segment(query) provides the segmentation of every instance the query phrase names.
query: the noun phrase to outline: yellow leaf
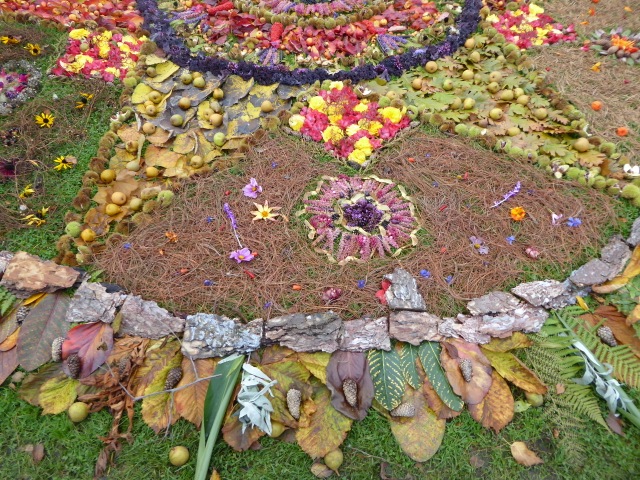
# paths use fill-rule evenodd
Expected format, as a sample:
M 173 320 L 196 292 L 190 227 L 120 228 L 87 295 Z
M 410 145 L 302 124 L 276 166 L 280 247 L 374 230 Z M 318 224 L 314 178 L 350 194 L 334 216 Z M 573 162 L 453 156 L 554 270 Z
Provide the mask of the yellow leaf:
M 547 394 L 547 388 L 539 378 L 516 357 L 512 353 L 506 352 L 492 352 L 481 347 L 483 352 L 489 360 L 494 369 L 505 379 L 522 389 L 530 393 Z
M 528 448 L 524 442 L 513 442 L 510 447 L 512 455 L 517 462 L 522 465 L 527 466 L 531 466 L 544 463 L 535 453 Z
M 166 148 L 162 148 L 152 145 L 147 148 L 145 155 L 145 164 L 148 166 L 153 166 L 167 168 L 175 167 L 177 163 L 183 156 Z
M 152 80 L 157 83 L 162 82 L 167 79 L 179 70 L 180 67 L 172 62 L 168 61 L 164 61 L 166 62 L 160 63 L 155 65 L 156 72 L 156 76 L 153 77 Z
M 1 343 L 0 344 L 0 352 L 5 352 L 9 350 L 10 350 L 16 346 L 18 338 L 20 331 L 20 327 L 19 327 Z
M 171 425 L 177 421 L 179 416 L 174 402 L 170 401 L 170 393 L 159 393 L 159 394 L 144 398 L 142 402 L 142 415 L 144 422 L 157 433 Z M 153 379 L 144 392 L 145 395 L 161 392 L 164 388 L 167 376 L 170 370 L 181 365 L 182 355 L 178 353 L 172 356 L 168 362 L 163 362 L 161 368 L 157 370 Z
M 520 332 L 514 332 L 511 336 L 504 338 L 494 338 L 487 344 L 483 345 L 483 348 L 495 352 L 506 352 L 515 349 L 522 348 L 526 348 L 532 345 L 533 342 L 524 334 Z
M 486 397 L 479 404 L 473 405 L 468 405 L 469 411 L 472 417 L 486 428 L 491 428 L 497 433 L 512 421 L 514 414 L 514 400 L 509 387 L 503 378 L 493 370 L 492 375 L 493 382 L 490 389 Z
M 581 296 L 576 296 L 576 299 L 577 303 L 583 310 L 588 311 L 589 309 L 589 307 Z
M 622 274 L 603 284 L 595 286 L 591 289 L 595 292 L 602 294 L 610 293 L 618 290 L 627 284 L 631 279 L 640 274 L 640 245 L 635 247 L 630 260 Z
M 305 366 L 310 371 L 312 375 L 319 379 L 322 383 L 326 384 L 326 368 L 331 356 L 329 353 L 321 352 L 315 353 L 298 353 L 298 358 L 301 364 Z
M 32 306 L 32 308 L 36 306 L 39 301 L 45 296 L 47 295 L 46 291 L 41 293 L 37 293 L 32 295 L 25 300 L 22 305 L 25 306 Z
M 166 62 L 166 58 L 159 57 L 159 56 L 155 54 L 151 54 L 146 56 L 146 62 L 145 60 L 146 65 L 150 66 L 159 64 L 165 62 Z
M 174 340 L 166 342 L 162 340 L 158 340 L 147 347 L 143 363 L 136 371 L 135 377 L 131 380 L 129 386 L 130 390 L 135 396 L 139 396 L 143 395 L 148 386 L 154 381 L 159 371 L 164 369 L 167 364 L 173 361 L 180 348 L 180 343 Z
M 187 154 L 193 151 L 196 146 L 196 142 L 195 135 L 193 131 L 189 131 L 184 133 L 177 135 L 173 143 L 173 152 L 181 154 Z
M 147 96 L 152 90 L 150 87 L 142 83 L 139 83 L 134 90 L 131 97 L 131 101 L 134 105 L 137 104 L 141 104 L 147 100 Z
M 43 410 L 43 414 L 58 414 L 68 409 L 74 402 L 77 396 L 76 389 L 80 382 L 65 375 L 52 378 L 46 381 L 40 389 L 39 401 Z

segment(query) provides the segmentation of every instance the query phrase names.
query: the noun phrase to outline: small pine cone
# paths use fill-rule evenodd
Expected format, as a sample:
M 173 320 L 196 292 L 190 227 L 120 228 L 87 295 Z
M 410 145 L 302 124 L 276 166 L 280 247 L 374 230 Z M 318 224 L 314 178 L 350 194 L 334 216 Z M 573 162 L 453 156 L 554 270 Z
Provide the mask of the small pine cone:
M 21 324 L 26 317 L 29 313 L 31 309 L 28 307 L 23 306 L 19 307 L 16 313 L 16 320 L 18 324 Z
M 65 337 L 58 337 L 53 340 L 52 344 L 51 351 L 52 360 L 55 362 L 60 362 L 62 359 L 62 345 L 65 339 Z
M 473 374 L 472 369 L 472 363 L 469 359 L 464 359 L 460 361 L 459 366 L 461 373 L 463 377 L 466 382 L 470 382 L 472 379 Z
M 119 360 L 118 365 L 118 369 L 119 377 L 122 378 L 125 372 L 129 362 L 130 358 L 130 356 L 124 356 Z
M 170 370 L 167 376 L 165 383 L 164 389 L 169 390 L 173 389 L 179 383 L 183 376 L 183 372 L 181 367 L 175 367 Z
M 78 378 L 81 368 L 81 361 L 80 357 L 76 354 L 72 354 L 66 359 L 70 378 Z
M 347 402 L 350 406 L 355 408 L 357 405 L 357 398 L 358 388 L 357 384 L 355 380 L 350 378 L 348 378 L 343 381 L 343 390 L 344 396 Z
M 602 326 L 597 329 L 597 333 L 598 337 L 602 340 L 602 342 L 609 346 L 614 347 L 618 345 L 612 331 L 608 326 Z
M 292 388 L 288 390 L 287 395 L 287 406 L 290 413 L 294 419 L 299 420 L 300 416 L 300 411 L 301 399 L 302 395 L 300 391 Z
M 404 402 L 399 405 L 394 409 L 390 411 L 391 416 L 396 417 L 411 417 L 415 416 L 415 407 L 413 403 Z

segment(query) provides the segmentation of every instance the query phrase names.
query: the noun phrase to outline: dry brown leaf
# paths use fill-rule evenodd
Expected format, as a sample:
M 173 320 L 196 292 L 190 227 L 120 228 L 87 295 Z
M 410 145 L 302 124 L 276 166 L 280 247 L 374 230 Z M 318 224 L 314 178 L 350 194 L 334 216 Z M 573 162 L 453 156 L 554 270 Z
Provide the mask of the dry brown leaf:
M 513 442 L 510 447 L 513 458 L 520 464 L 526 466 L 531 466 L 544 463 L 534 452 L 530 450 L 524 442 Z
M 468 406 L 471 416 L 485 427 L 492 429 L 497 433 L 510 423 L 514 415 L 514 400 L 509 387 L 505 380 L 493 370 L 491 388 L 483 401 L 477 404 Z
M 613 306 L 609 305 L 601 305 L 595 310 L 593 314 L 585 314 L 580 317 L 593 327 L 604 319 L 603 325 L 609 327 L 612 331 L 614 336 L 618 343 L 628 345 L 637 357 L 640 357 L 640 339 L 636 336 L 634 328 L 627 324 L 625 316 Z
M 40 443 L 35 445 L 33 449 L 32 454 L 33 463 L 37 465 L 38 464 L 42 461 L 45 455 L 44 446 L 44 444 Z
M 193 423 L 198 427 L 201 425 L 204 408 L 204 402 L 209 384 L 211 380 L 205 380 L 197 383 L 189 387 L 179 390 L 174 393 L 174 400 L 176 408 L 180 416 Z M 197 372 L 199 378 L 204 378 L 212 375 L 218 360 L 210 359 L 199 359 L 194 361 Z M 196 380 L 193 364 L 188 358 L 184 358 L 182 364 L 183 376 L 176 388 L 191 384 Z
M 557 385 L 556 383 L 556 393 L 559 395 L 563 394 L 565 392 L 566 388 L 564 384 L 562 384 L 558 383 Z
M 247 427 L 242 434 L 242 428 L 243 426 L 236 414 L 232 414 L 227 417 L 222 430 L 224 441 L 236 451 L 245 451 L 251 448 L 254 443 L 266 434 L 257 428 Z
M 633 251 L 632 256 L 624 271 L 618 276 L 611 280 L 600 285 L 591 287 L 594 292 L 602 294 L 610 293 L 618 290 L 624 286 L 634 277 L 640 274 L 640 245 L 637 245 Z
M 16 349 L 15 347 L 10 350 L 0 352 L 0 385 L 14 372 L 18 365 L 17 347 Z
M 0 345 L 0 352 L 5 352 L 11 350 L 16 346 L 20 331 L 20 326 L 15 331 L 4 340 Z
M 442 343 L 444 347 L 441 353 L 441 364 L 445 371 L 448 380 L 454 392 L 458 395 L 468 404 L 476 404 L 481 402 L 488 392 L 491 386 L 492 378 L 492 368 L 490 362 L 477 345 L 466 342 L 462 340 L 452 339 Z M 465 381 L 461 373 L 459 365 L 460 361 L 465 359 L 470 360 L 472 364 L 472 377 L 470 382 Z
M 513 332 L 513 334 L 505 338 L 492 338 L 490 342 L 484 345 L 483 348 L 494 352 L 506 352 L 514 349 L 530 347 L 533 342 L 524 334 L 520 332 Z
M 615 433 L 623 437 L 625 436 L 623 429 L 623 424 L 620 418 L 616 416 L 612 411 L 608 415 L 605 420 L 610 429 Z

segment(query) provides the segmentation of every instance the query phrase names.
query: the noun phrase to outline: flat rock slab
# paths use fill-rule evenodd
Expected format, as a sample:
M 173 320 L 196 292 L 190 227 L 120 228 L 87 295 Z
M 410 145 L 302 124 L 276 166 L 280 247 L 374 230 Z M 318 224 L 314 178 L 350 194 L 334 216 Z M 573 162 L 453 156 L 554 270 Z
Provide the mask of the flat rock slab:
M 442 321 L 440 318 L 427 312 L 421 312 L 403 310 L 390 312 L 389 321 L 389 336 L 394 339 L 412 344 L 413 345 L 418 345 L 426 340 L 433 341 L 439 341 L 443 339 L 443 335 L 439 332 L 439 325 Z
M 158 339 L 174 333 L 182 332 L 184 328 L 185 320 L 172 315 L 166 310 L 153 301 L 145 301 L 141 297 L 133 295 L 128 295 L 121 307 L 122 320 L 119 333 L 123 334 L 130 335 L 153 339 Z
M 625 266 L 631 257 L 631 250 L 624 240 L 619 236 L 614 236 L 609 241 L 607 245 L 601 250 L 601 260 L 611 266 L 611 270 L 607 279 L 610 280 L 614 278 L 622 272 Z
M 386 291 L 385 296 L 388 307 L 392 310 L 408 310 L 423 311 L 427 308 L 424 300 L 418 290 L 416 280 L 405 270 L 397 267 L 392 274 L 387 274 L 384 278 L 390 281 L 391 285 Z
M 53 292 L 73 286 L 79 276 L 79 272 L 69 267 L 58 265 L 51 261 L 46 261 L 25 252 L 17 252 L 6 266 L 0 285 L 6 288 L 19 298 L 27 298 L 33 294 L 45 292 Z
M 515 309 L 520 306 L 521 301 L 513 295 L 506 292 L 494 291 L 473 300 L 467 304 L 467 308 L 472 315 L 478 315 L 507 312 Z
M 569 278 L 576 286 L 580 287 L 598 285 L 603 283 L 608 280 L 612 273 L 613 269 L 612 265 L 599 259 L 593 259 L 588 262 L 576 270 L 572 272 Z
M 101 321 L 105 323 L 112 323 L 115 317 L 116 310 L 125 300 L 127 295 L 123 293 L 108 293 L 107 288 L 99 283 L 95 283 L 83 282 L 76 291 L 71 301 L 70 306 L 66 314 L 66 320 L 73 323 L 92 322 L 96 322 Z
M 376 318 L 378 319 L 366 318 L 343 322 L 341 330 L 338 338 L 339 350 L 355 352 L 364 352 L 370 350 L 390 350 L 391 346 L 386 317 Z
M 278 343 L 299 352 L 307 352 L 322 351 L 331 353 L 338 349 L 338 336 L 341 329 L 342 321 L 338 315 L 333 312 L 328 312 L 305 314 L 299 313 L 287 315 L 266 320 L 264 324 L 264 336 L 266 345 Z
M 247 324 L 243 324 L 239 320 L 213 314 L 197 313 L 199 314 L 187 316 L 182 346 L 182 353 L 195 359 L 201 358 L 222 357 L 235 353 L 249 353 L 256 350 L 261 346 L 263 330 L 263 319 L 257 319 Z
M 632 226 L 630 235 L 628 239 L 627 238 L 627 242 L 630 246 L 635 247 L 639 244 L 640 244 L 640 217 L 638 217 L 634 222 Z
M 11 252 L 7 251 L 0 251 L 0 278 L 2 278 L 2 276 L 8 264 L 13 257 L 15 255 Z

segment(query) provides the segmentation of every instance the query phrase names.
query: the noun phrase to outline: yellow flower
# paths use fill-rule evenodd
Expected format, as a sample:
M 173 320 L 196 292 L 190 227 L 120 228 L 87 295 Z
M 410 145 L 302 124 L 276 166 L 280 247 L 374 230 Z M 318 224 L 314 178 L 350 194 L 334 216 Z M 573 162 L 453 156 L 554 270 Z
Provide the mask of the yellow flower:
M 76 102 L 76 106 L 75 107 L 76 109 L 80 109 L 84 108 L 87 104 L 89 100 L 93 99 L 93 94 L 84 93 L 80 93 L 80 95 L 81 99 Z
M 360 124 L 352 124 L 347 127 L 346 132 L 347 136 L 352 136 L 359 132 L 361 129 L 359 125 Z
M 272 212 L 279 209 L 282 207 L 269 207 L 266 200 L 264 206 L 259 204 L 255 203 L 254 204 L 257 209 L 258 210 L 250 212 L 255 215 L 252 221 L 263 219 L 264 220 L 270 220 L 275 221 L 275 217 L 280 215 Z
M 12 35 L 8 35 L 6 36 L 0 36 L 0 42 L 6 45 L 7 44 L 16 44 L 20 43 L 20 38 Z
M 32 184 L 29 184 L 24 187 L 22 192 L 19 194 L 19 198 L 25 198 L 31 196 L 36 191 L 32 188 Z
M 330 125 L 323 131 L 322 135 L 324 142 L 330 142 L 335 144 L 344 138 L 344 133 L 341 128 L 336 126 Z
M 388 119 L 393 123 L 399 123 L 402 119 L 403 113 L 400 109 L 393 107 L 385 107 L 381 109 L 380 108 L 379 112 L 384 118 Z
M 99 56 L 104 59 L 108 58 L 111 48 L 108 42 L 99 42 L 98 44 L 99 52 Z
M 363 137 L 357 141 L 354 145 L 355 150 L 360 150 L 364 152 L 367 157 L 373 153 L 373 148 L 369 140 L 369 138 L 365 137 Z
M 342 81 L 333 81 L 330 83 L 329 90 L 335 89 L 340 90 L 342 90 L 344 86 L 344 85 Z
M 363 150 L 354 149 L 352 153 L 348 156 L 348 160 L 349 160 L 356 163 L 360 165 L 362 165 L 366 162 L 367 158 L 367 157 Z
M 536 16 L 541 14 L 544 13 L 544 8 L 538 6 L 532 3 L 530 4 L 529 5 L 529 14 L 532 15 L 536 15 Z
M 68 161 L 66 157 L 64 156 L 58 156 L 54 161 L 55 164 L 54 169 L 58 171 L 69 169 L 73 167 L 73 163 Z
M 360 102 L 359 104 L 354 107 L 354 111 L 359 113 L 364 112 L 368 110 L 368 106 L 366 103 Z
M 36 124 L 40 126 L 42 128 L 47 127 L 45 128 L 50 128 L 53 126 L 55 118 L 51 113 L 47 112 L 44 112 L 40 114 L 35 116 L 35 120 Z
M 380 122 L 374 121 L 368 121 L 365 119 L 361 119 L 358 123 L 358 125 L 362 128 L 367 130 L 371 135 L 376 136 L 382 128 L 383 126 Z
M 32 214 L 22 217 L 23 222 L 24 220 L 29 225 L 33 225 L 38 227 L 46 223 L 46 219 L 45 218 L 49 210 L 49 207 L 43 208 L 36 212 L 36 214 Z
M 313 96 L 309 101 L 309 108 L 324 113 L 326 113 L 326 108 L 327 106 L 325 101 L 322 97 L 318 96 Z
M 85 29 L 74 29 L 69 32 L 69 38 L 76 40 L 81 40 L 89 36 L 90 34 L 89 30 Z
M 521 221 L 525 218 L 526 214 L 526 211 L 521 207 L 515 207 L 510 210 L 510 215 L 513 221 Z
M 108 73 L 110 73 L 114 75 L 114 77 L 119 78 L 121 73 L 120 70 L 114 67 L 106 67 L 104 71 Z
M 29 51 L 30 54 L 34 56 L 38 56 L 41 52 L 42 51 L 41 47 L 37 44 L 28 43 L 24 48 Z
M 487 15 L 486 20 L 491 23 L 496 23 L 500 21 L 498 16 L 494 14 L 492 14 L 488 16 Z
M 289 119 L 289 125 L 292 130 L 297 131 L 295 132 L 300 131 L 305 121 L 305 117 L 299 114 L 293 114 Z
M 131 49 L 130 49 L 129 45 L 123 42 L 118 42 L 117 44 L 120 51 L 124 53 L 130 53 Z

